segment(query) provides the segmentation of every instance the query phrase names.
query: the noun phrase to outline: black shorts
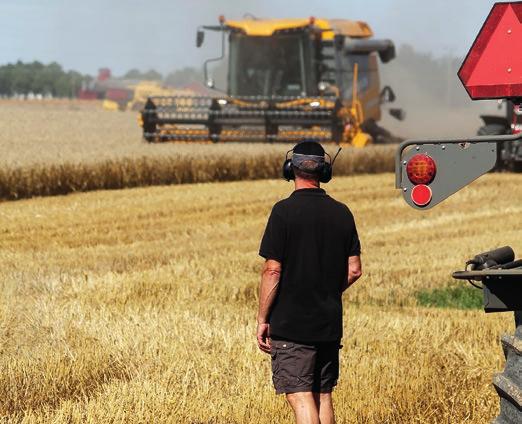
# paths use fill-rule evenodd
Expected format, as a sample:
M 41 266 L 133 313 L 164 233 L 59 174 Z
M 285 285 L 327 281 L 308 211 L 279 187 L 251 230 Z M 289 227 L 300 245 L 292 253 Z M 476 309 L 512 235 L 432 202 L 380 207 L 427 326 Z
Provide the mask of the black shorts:
M 271 350 L 273 381 L 277 394 L 303 392 L 330 393 L 336 385 L 339 374 L 339 352 L 340 342 L 301 343 L 277 339 L 271 339 Z

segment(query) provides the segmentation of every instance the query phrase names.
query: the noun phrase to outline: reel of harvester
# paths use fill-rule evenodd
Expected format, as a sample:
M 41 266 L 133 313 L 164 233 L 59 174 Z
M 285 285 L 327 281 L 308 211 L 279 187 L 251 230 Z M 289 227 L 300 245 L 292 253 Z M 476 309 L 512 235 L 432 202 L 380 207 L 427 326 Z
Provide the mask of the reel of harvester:
M 278 96 L 264 97 L 260 96 L 244 97 L 225 96 L 221 97 L 187 96 L 176 97 L 150 97 L 141 113 L 144 140 L 151 142 L 219 142 L 238 141 L 261 142 L 293 142 L 306 137 L 324 141 L 343 142 L 347 117 L 341 102 L 337 97 L 283 97 Z M 356 123 L 353 128 L 359 128 Z

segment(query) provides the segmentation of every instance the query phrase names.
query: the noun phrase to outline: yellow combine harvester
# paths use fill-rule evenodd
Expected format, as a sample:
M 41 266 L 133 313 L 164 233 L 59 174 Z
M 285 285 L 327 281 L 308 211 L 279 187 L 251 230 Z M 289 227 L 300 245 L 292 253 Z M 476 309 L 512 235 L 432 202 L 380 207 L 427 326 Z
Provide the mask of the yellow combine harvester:
M 125 87 L 129 94 L 128 98 L 122 98 L 114 99 L 107 96 L 102 103 L 102 107 L 107 110 L 120 111 L 130 110 L 135 111 L 142 110 L 150 97 L 179 96 L 190 96 L 191 92 L 188 90 L 175 89 L 163 86 L 162 84 L 157 81 L 146 81 L 148 80 L 127 84 Z
M 395 100 L 395 95 L 389 86 L 380 90 L 378 56 L 384 64 L 395 57 L 395 47 L 391 41 L 374 39 L 372 31 L 366 23 L 358 21 L 314 19 L 247 19 L 239 21 L 228 21 L 220 16 L 219 25 L 201 27 L 197 33 L 197 47 L 202 46 L 206 29 L 222 33 L 222 51 L 220 57 L 206 60 L 204 68 L 208 88 L 214 88 L 214 82 L 208 75 L 208 64 L 225 58 L 225 41 L 228 34 L 228 83 L 226 94 L 206 97 L 200 96 L 157 96 L 149 98 L 141 114 L 144 137 L 148 142 L 177 141 L 246 141 L 291 142 L 305 137 L 362 147 L 374 141 L 382 143 L 398 141 L 390 133 L 377 125 L 381 115 L 381 104 Z M 398 119 L 403 119 L 403 111 L 391 108 L 390 113 Z

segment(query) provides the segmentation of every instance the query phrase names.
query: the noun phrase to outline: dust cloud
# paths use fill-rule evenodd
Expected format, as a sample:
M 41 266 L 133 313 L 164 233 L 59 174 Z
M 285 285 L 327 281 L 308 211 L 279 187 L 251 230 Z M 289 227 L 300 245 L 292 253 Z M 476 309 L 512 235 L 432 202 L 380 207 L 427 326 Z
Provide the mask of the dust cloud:
M 458 70 L 464 57 L 445 56 L 436 58 L 428 53 L 419 52 L 408 45 L 401 45 L 397 51 L 397 59 L 387 64 L 381 64 L 381 76 L 383 85 L 390 84 L 397 96 L 397 100 L 389 107 L 402 107 L 406 112 L 406 119 L 402 122 L 395 121 L 384 109 L 381 125 L 398 135 L 408 138 L 443 137 L 464 137 L 476 135 L 477 129 L 482 125 L 480 114 L 503 115 L 506 107 L 494 101 L 471 101 L 457 75 Z

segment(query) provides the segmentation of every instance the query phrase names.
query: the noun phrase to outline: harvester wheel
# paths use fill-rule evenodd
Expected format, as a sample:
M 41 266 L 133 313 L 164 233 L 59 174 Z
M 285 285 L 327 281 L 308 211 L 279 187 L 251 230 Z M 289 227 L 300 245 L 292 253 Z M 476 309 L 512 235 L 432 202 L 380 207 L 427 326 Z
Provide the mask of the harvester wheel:
M 495 424 L 518 424 L 522 423 L 522 325 L 519 325 L 514 336 L 502 336 L 502 345 L 506 359 L 506 363 L 504 371 L 494 377 L 493 384 L 500 398 L 500 415 L 492 422 Z

